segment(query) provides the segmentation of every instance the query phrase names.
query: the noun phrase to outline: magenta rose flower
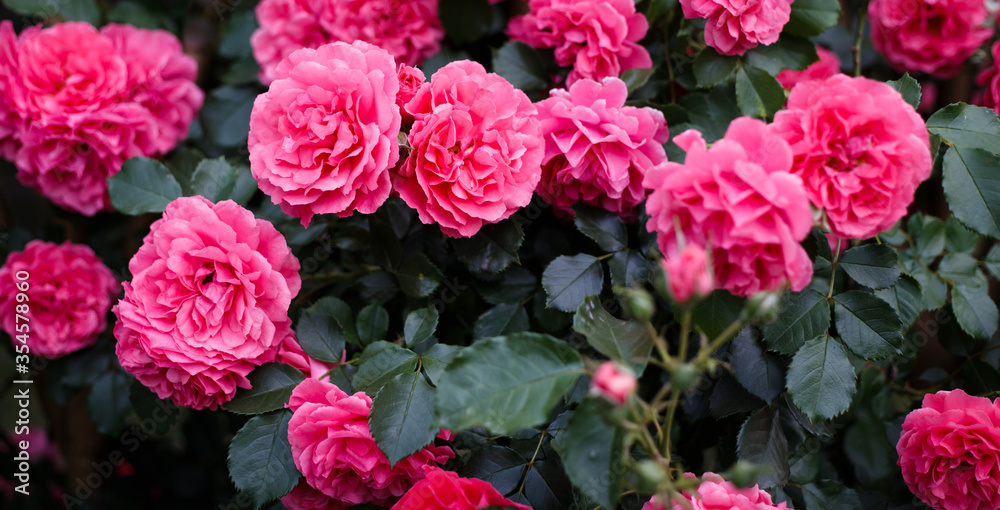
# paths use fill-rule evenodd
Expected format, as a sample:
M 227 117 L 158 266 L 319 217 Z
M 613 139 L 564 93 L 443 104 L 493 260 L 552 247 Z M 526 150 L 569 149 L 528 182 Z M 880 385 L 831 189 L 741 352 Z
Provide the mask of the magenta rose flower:
M 396 97 L 396 105 L 399 107 L 403 124 L 409 124 L 413 122 L 413 117 L 405 110 L 405 106 L 416 94 L 425 81 L 425 74 L 418 68 L 409 66 L 405 64 L 400 64 L 397 73 L 399 84 L 399 91 Z
M 733 120 L 723 137 L 709 149 L 698 131 L 688 130 L 673 139 L 687 153 L 685 163 L 666 162 L 649 169 L 643 184 L 652 191 L 646 203 L 648 232 L 658 232 L 658 245 L 666 259 L 680 255 L 679 233 L 690 244 L 696 244 L 710 251 L 716 286 L 745 297 L 756 292 L 778 290 L 787 286 L 797 291 L 805 287 L 812 277 L 812 261 L 799 243 L 810 231 L 812 216 L 807 195 L 800 178 L 791 174 L 792 154 L 788 144 L 762 121 L 744 117 Z
M 8 21 L 0 29 L 0 78 L 6 89 L 0 104 L 0 155 L 17 162 L 19 179 L 60 206 L 88 215 L 110 208 L 106 178 L 117 173 L 126 159 L 136 156 L 155 157 L 167 153 L 183 138 L 203 101 L 203 94 L 194 83 L 198 69 L 193 59 L 185 55 L 177 38 L 165 31 L 140 29 L 123 25 L 108 25 L 100 31 L 85 22 L 60 23 L 48 28 L 29 27 L 16 39 Z
M 479 479 L 459 477 L 456 473 L 429 467 L 425 478 L 416 483 L 390 510 L 475 510 L 483 508 L 515 508 L 521 510 L 532 510 L 528 506 L 512 502 L 504 497 L 488 482 Z
M 38 240 L 28 243 L 23 251 L 11 252 L 0 270 L 0 326 L 11 336 L 15 346 L 26 345 L 17 338 L 26 336 L 29 353 L 51 359 L 91 346 L 106 326 L 106 317 L 113 297 L 118 293 L 120 286 L 117 279 L 88 246 L 66 242 L 60 245 Z M 27 301 L 17 300 L 18 294 L 26 294 Z M 18 321 L 17 315 L 28 317 L 28 322 Z
M 992 510 L 1000 507 L 1000 398 L 992 402 L 987 398 L 971 396 L 960 390 L 925 394 L 921 408 L 913 411 L 905 417 L 897 450 L 904 480 L 912 492 L 936 510 Z
M 351 43 L 335 42 L 315 49 L 305 48 L 292 53 L 278 68 L 268 91 L 256 98 L 251 115 L 248 142 L 251 170 L 262 191 L 287 214 L 301 218 L 303 226 L 307 226 L 314 214 L 332 213 L 344 217 L 356 212 L 372 213 L 388 198 L 391 186 L 388 169 L 395 165 L 399 157 L 398 139 L 401 117 L 395 102 L 399 86 L 396 67 L 391 55 L 377 47 L 362 41 Z
M 443 463 L 454 456 L 450 448 L 429 445 L 392 466 L 376 444 L 370 432 L 368 422 L 372 400 L 362 391 L 349 396 L 332 383 L 316 379 L 306 379 L 295 388 L 287 405 L 293 412 L 288 428 L 288 436 L 295 464 L 308 484 L 344 507 L 369 503 L 387 507 L 425 476 L 424 467 Z
M 538 115 L 545 141 L 545 153 L 542 163 L 542 175 L 537 192 L 562 215 L 571 216 L 573 204 L 583 203 L 603 208 L 628 220 L 636 218 L 636 207 L 645 199 L 646 191 L 641 184 L 647 169 L 667 160 L 663 145 L 670 138 L 662 112 L 654 109 L 625 106 L 627 87 L 619 78 L 605 78 L 601 83 L 584 78 L 575 82 L 568 89 L 552 89 L 549 98 L 537 103 Z
M 991 48 L 992 63 L 979 74 L 976 81 L 977 85 L 984 88 L 983 94 L 981 98 L 977 103 L 1000 112 L 1000 41 L 996 41 Z
M 819 60 L 811 64 L 802 71 L 795 71 L 788 69 L 782 71 L 775 77 L 779 82 L 786 89 L 790 90 L 798 83 L 802 81 L 825 79 L 840 73 L 840 59 L 835 53 L 822 47 L 817 46 L 816 48 Z
M 770 495 L 755 485 L 749 488 L 740 488 L 715 473 L 708 472 L 702 475 L 702 480 L 695 492 L 685 491 L 680 495 L 683 502 L 674 500 L 671 510 L 775 510 L 788 508 L 784 502 L 775 505 Z M 654 497 L 642 507 L 642 510 L 667 510 L 666 505 Z M 692 473 L 684 473 L 686 478 L 696 478 Z
M 635 391 L 637 386 L 637 380 L 635 375 L 631 370 L 612 361 L 605 361 L 596 369 L 591 382 L 591 392 L 607 399 L 622 406 Z
M 415 66 L 439 52 L 444 35 L 438 14 L 438 0 L 263 0 L 255 7 L 259 26 L 250 39 L 255 58 L 261 67 L 260 80 L 267 85 L 279 76 L 275 74 L 279 63 L 300 48 L 317 48 L 321 45 L 337 41 L 349 43 L 359 40 L 384 48 L 399 62 Z
M 989 13 L 984 0 L 873 0 L 867 5 L 873 46 L 892 66 L 901 72 L 923 72 L 939 78 L 947 78 L 955 74 L 963 63 L 980 47 L 992 37 L 993 29 L 988 21 Z
M 760 45 L 768 45 L 777 41 L 783 28 L 790 18 L 792 0 L 681 0 L 680 4 L 686 18 L 702 18 L 706 20 L 704 32 L 705 43 L 724 55 L 742 55 L 747 51 Z
M 416 119 L 408 136 L 411 153 L 393 177 L 393 187 L 407 204 L 418 212 L 420 220 L 426 224 L 438 224 L 444 233 L 453 237 L 470 237 L 485 224 L 499 222 L 529 203 L 541 176 L 540 164 L 544 152 L 536 109 L 525 94 L 494 73 L 487 73 L 480 64 L 464 60 L 450 63 L 435 73 L 430 82 L 425 83 L 405 108 Z
M 644 15 L 636 12 L 634 2 L 630 0 L 528 0 L 529 13 L 511 19 L 507 32 L 512 40 L 521 41 L 535 48 L 554 48 L 557 63 L 562 66 L 572 66 L 568 79 L 568 85 L 582 78 L 597 80 L 607 77 L 618 77 L 627 69 L 646 69 L 652 67 L 652 61 L 646 49 L 637 43 L 647 34 L 648 23 Z
M 348 506 L 330 497 L 309 485 L 303 476 L 295 487 L 287 494 L 281 498 L 282 505 L 288 510 L 347 510 Z
M 213 409 L 232 398 L 238 388 L 251 387 L 246 377 L 257 365 L 274 360 L 280 344 L 290 333 L 291 322 L 287 314 L 290 301 L 300 291 L 299 264 L 280 233 L 268 221 L 255 219 L 252 213 L 230 200 L 213 204 L 201 196 L 177 198 L 167 206 L 161 219 L 154 222 L 135 256 L 128 262 L 132 280 L 124 284 L 125 295 L 113 309 L 118 318 L 113 332 L 118 341 L 116 351 L 122 367 L 163 398 L 196 409 Z
M 707 295 L 714 289 L 714 279 L 709 266 L 708 255 L 703 247 L 693 244 L 689 244 L 676 255 L 662 260 L 670 293 L 677 302 L 684 303 L 694 297 L 702 297 Z
M 340 363 L 332 363 L 320 361 L 312 357 L 306 353 L 299 343 L 293 331 L 289 330 L 288 334 L 280 343 L 277 349 L 276 357 L 275 361 L 289 365 L 300 371 L 305 377 L 319 379 L 329 375 L 331 370 L 337 367 Z
M 844 238 L 869 238 L 887 229 L 905 214 L 919 184 L 930 176 L 932 165 L 929 149 L 929 137 L 923 120 L 895 89 L 884 83 L 865 78 L 837 75 L 827 79 L 800 83 L 791 91 L 786 109 L 777 113 L 772 126 L 791 146 L 794 154 L 793 172 L 802 178 L 812 203 L 823 211 L 830 230 L 834 235 Z

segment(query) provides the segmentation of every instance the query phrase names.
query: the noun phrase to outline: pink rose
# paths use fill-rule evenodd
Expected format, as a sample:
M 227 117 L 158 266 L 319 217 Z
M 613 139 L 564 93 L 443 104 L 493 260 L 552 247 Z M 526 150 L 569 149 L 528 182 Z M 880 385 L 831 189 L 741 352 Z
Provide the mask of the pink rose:
M 690 509 L 695 510 L 771 510 L 788 508 L 784 502 L 775 505 L 768 493 L 762 490 L 756 485 L 750 488 L 740 488 L 725 480 L 720 476 L 714 473 L 709 472 L 702 475 L 702 481 L 695 492 L 685 491 L 680 495 L 685 503 L 676 500 L 672 506 L 672 510 Z M 642 506 L 642 510 L 666 510 L 666 506 L 655 497 Z M 692 473 L 685 473 L 685 478 L 696 478 Z
M 975 102 L 1000 112 L 1000 41 L 996 41 L 991 47 L 992 63 L 978 75 L 976 82 L 978 86 L 984 87 L 984 91 L 981 100 Z
M 531 510 L 530 507 L 513 502 L 505 498 L 489 483 L 479 479 L 459 477 L 456 473 L 428 467 L 426 477 L 417 482 L 390 510 L 473 510 L 489 507 L 515 508 L 521 510 Z
M 637 43 L 646 35 L 648 24 L 645 16 L 635 11 L 635 3 L 630 0 L 528 0 L 530 13 L 510 19 L 507 33 L 512 40 L 521 41 L 535 48 L 554 48 L 556 61 L 560 66 L 573 66 L 566 83 L 571 84 L 578 79 L 585 78 L 597 80 L 607 77 L 619 77 L 623 71 L 634 68 L 647 69 L 652 67 L 652 61 L 646 49 Z
M 922 407 L 909 413 L 903 423 L 901 436 L 896 447 L 904 480 L 912 492 L 936 510 L 992 510 L 1000 508 L 1000 398 L 991 403 L 987 398 L 970 396 L 960 389 L 952 391 L 942 391 L 924 396 Z
M 129 25 L 110 24 L 101 28 L 101 34 L 110 39 L 116 51 L 127 62 L 129 102 L 140 104 L 156 120 L 148 125 L 149 132 L 143 134 L 148 141 L 140 146 L 143 155 L 165 155 L 187 136 L 189 127 L 203 104 L 204 94 L 193 81 L 197 76 L 197 64 L 194 59 L 184 54 L 183 48 L 179 40 L 168 31 L 140 29 Z
M 399 108 L 402 116 L 402 123 L 409 124 L 413 122 L 413 117 L 409 113 L 405 111 L 405 106 L 416 94 L 419 89 L 425 81 L 425 74 L 418 68 L 409 66 L 405 64 L 400 64 L 397 73 L 399 84 L 399 91 L 396 97 L 396 104 Z
M 939 78 L 947 78 L 955 74 L 963 63 L 992 36 L 993 28 L 987 21 L 989 13 L 983 0 L 873 0 L 867 5 L 873 47 L 895 68 L 901 72 L 923 72 Z
M 117 279 L 88 246 L 66 242 L 61 245 L 37 240 L 28 243 L 23 251 L 10 253 L 0 272 L 0 325 L 11 337 L 15 346 L 24 345 L 22 341 L 25 337 L 30 353 L 47 358 L 56 358 L 92 345 L 106 326 L 106 317 L 112 299 L 121 289 Z M 26 301 L 17 300 L 19 293 L 28 296 Z M 27 322 L 18 319 L 17 315 L 27 317 Z M 28 330 L 24 330 L 24 324 L 28 324 Z
M 777 113 L 772 126 L 791 146 L 794 154 L 793 173 L 801 177 L 813 204 L 824 211 L 831 233 L 842 238 L 870 238 L 889 228 L 905 215 L 918 184 L 930 176 L 932 165 L 929 149 L 929 137 L 923 120 L 895 89 L 884 83 L 862 77 L 854 78 L 838 74 L 825 80 L 802 82 L 791 91 L 786 109 Z
M 822 47 L 818 46 L 816 48 L 819 60 L 811 64 L 802 71 L 784 70 L 779 73 L 776 78 L 784 88 L 790 90 L 798 83 L 802 81 L 825 79 L 840 73 L 840 59 L 835 53 Z
M 405 109 L 416 119 L 408 136 L 411 154 L 393 177 L 393 187 L 407 204 L 418 211 L 420 220 L 426 224 L 437 223 L 445 234 L 454 237 L 471 237 L 485 224 L 499 222 L 529 203 L 540 179 L 543 148 L 536 108 L 524 94 L 498 75 L 488 72 L 478 63 L 465 60 L 450 63 L 435 73 L 430 81 L 423 84 Z
M 316 379 L 306 379 L 295 388 L 287 405 L 294 412 L 288 427 L 288 436 L 295 464 L 309 485 L 346 507 L 367 503 L 388 506 L 425 476 L 423 468 L 428 465 L 443 463 L 454 456 L 450 448 L 429 445 L 392 466 L 376 444 L 369 430 L 370 398 L 361 391 L 349 396 L 332 383 Z
M 287 494 L 281 498 L 282 505 L 288 510 L 347 510 L 349 506 L 341 502 L 330 497 L 309 485 L 303 476 L 295 487 Z
M 266 85 L 278 77 L 275 73 L 279 63 L 299 48 L 317 48 L 323 44 L 339 41 L 350 43 L 361 40 L 385 49 L 399 62 L 415 66 L 439 52 L 444 34 L 438 15 L 438 0 L 263 0 L 255 7 L 260 28 L 250 37 L 254 55 L 261 68 L 260 79 Z
M 133 280 L 124 284 L 126 294 L 113 310 L 119 319 L 113 331 L 118 341 L 116 351 L 122 367 L 163 398 L 171 398 L 176 404 L 199 409 L 213 409 L 232 398 L 238 388 L 250 388 L 246 376 L 258 365 L 274 360 L 281 341 L 290 334 L 289 304 L 300 288 L 299 264 L 280 233 L 268 221 L 255 219 L 252 213 L 229 200 L 213 204 L 201 196 L 177 198 L 167 206 L 162 218 L 154 222 L 129 266 Z
M 24 88 L 19 78 L 19 67 L 17 53 L 17 37 L 9 20 L 5 20 L 0 23 L 0 85 L 5 92 L 0 95 L 0 157 L 9 160 L 14 160 L 18 145 L 17 136 L 23 127 L 25 120 L 15 105 L 24 102 Z
M 591 382 L 591 390 L 590 391 L 622 406 L 635 391 L 637 386 L 637 380 L 635 374 L 631 370 L 612 361 L 605 361 L 596 369 Z
M 360 40 L 351 44 L 336 42 L 313 49 L 307 48 L 296 51 L 279 65 L 268 91 L 256 98 L 251 115 L 248 142 L 251 170 L 262 191 L 287 214 L 301 218 L 302 225 L 307 227 L 314 214 L 332 213 L 345 218 L 357 211 L 365 214 L 372 213 L 388 198 L 390 190 L 389 169 L 397 162 L 399 155 L 398 140 L 401 118 L 395 101 L 399 86 L 393 57 L 383 50 Z
M 600 82 L 584 79 L 576 81 L 568 89 L 552 89 L 549 98 L 536 104 L 546 147 L 538 193 L 562 215 L 572 216 L 572 205 L 579 202 L 603 208 L 631 221 L 636 217 L 636 207 L 645 199 L 646 191 L 642 186 L 642 180 L 648 168 L 667 160 L 663 145 L 670 138 L 662 112 L 654 109 L 625 106 L 627 87 L 619 78 L 606 78 Z
M 107 195 L 107 177 L 117 173 L 126 159 L 136 156 L 159 156 L 171 150 L 187 133 L 188 128 L 203 103 L 203 94 L 194 83 L 198 69 L 193 59 L 183 54 L 179 41 L 165 30 L 145 30 L 123 25 L 109 25 L 100 31 L 85 22 L 60 23 L 48 28 L 29 27 L 16 39 L 8 22 L 0 26 L 0 80 L 7 90 L 0 104 L 0 156 L 16 161 L 19 180 L 63 207 L 88 215 L 111 208 Z
M 732 122 L 723 138 L 715 142 L 710 150 L 698 131 L 689 130 L 675 137 L 674 141 L 687 152 L 685 163 L 665 162 L 648 171 L 643 185 L 652 190 L 646 204 L 649 219 L 646 229 L 657 232 L 660 250 L 668 260 L 681 252 L 674 226 L 678 224 L 686 242 L 710 249 L 716 285 L 737 295 L 746 296 L 759 291 L 779 290 L 787 285 L 797 291 L 805 287 L 812 277 L 812 261 L 799 243 L 810 231 L 812 216 L 807 195 L 800 178 L 791 174 L 792 154 L 788 144 L 762 121 L 744 117 Z
M 693 244 L 689 244 L 675 256 L 663 259 L 663 264 L 671 295 L 678 303 L 684 303 L 693 297 L 702 297 L 707 295 L 714 289 L 714 279 L 709 267 L 708 257 L 703 247 Z
M 702 18 L 707 20 L 704 31 L 705 43 L 723 55 L 742 55 L 747 51 L 760 45 L 769 45 L 777 41 L 783 28 L 790 18 L 792 0 L 680 0 L 685 18 Z

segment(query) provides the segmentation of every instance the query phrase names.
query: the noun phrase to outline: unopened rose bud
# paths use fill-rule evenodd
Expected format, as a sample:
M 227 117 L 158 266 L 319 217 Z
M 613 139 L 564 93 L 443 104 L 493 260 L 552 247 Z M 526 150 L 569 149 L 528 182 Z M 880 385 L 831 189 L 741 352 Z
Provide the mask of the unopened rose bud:
M 620 405 L 624 404 L 630 395 L 634 393 L 637 386 L 637 380 L 633 372 L 628 368 L 611 361 L 606 361 L 598 368 L 593 377 L 591 384 L 591 392 L 608 399 Z
M 780 293 L 772 292 L 759 292 L 750 296 L 745 311 L 746 315 L 749 319 L 761 322 L 769 322 L 774 320 L 777 316 L 780 310 Z
M 687 363 L 676 366 L 672 373 L 671 380 L 673 385 L 678 389 L 683 391 L 688 389 L 695 385 L 700 378 L 701 374 L 701 371 L 693 365 Z
M 707 253 L 701 246 L 689 244 L 679 254 L 664 259 L 663 264 L 670 294 L 679 303 L 685 303 L 694 298 L 699 298 L 707 295 L 714 289 L 714 278 L 710 267 Z
M 646 290 L 638 288 L 624 289 L 621 293 L 624 303 L 624 308 L 628 317 L 637 321 L 647 321 L 651 319 L 655 311 L 655 304 L 653 298 Z

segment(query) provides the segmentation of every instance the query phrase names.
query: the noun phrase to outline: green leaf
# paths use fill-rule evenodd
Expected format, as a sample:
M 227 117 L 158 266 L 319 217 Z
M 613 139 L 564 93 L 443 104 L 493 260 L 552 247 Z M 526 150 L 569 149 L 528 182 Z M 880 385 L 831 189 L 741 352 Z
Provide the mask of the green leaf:
M 710 47 L 705 47 L 694 59 L 692 66 L 697 82 L 698 88 L 711 88 L 731 80 L 739 65 L 739 59 L 735 57 L 721 55 Z
M 898 267 L 896 251 L 885 245 L 871 244 L 852 248 L 843 253 L 838 263 L 847 273 L 855 281 L 869 288 L 878 289 L 887 288 L 895 283 L 903 270 Z
M 433 306 L 427 306 L 427 307 L 412 311 L 407 315 L 404 325 L 404 336 L 407 347 L 412 347 L 430 338 L 435 332 L 438 324 L 439 316 L 437 309 Z
M 948 285 L 934 273 L 925 267 L 916 263 L 907 265 L 908 273 L 917 280 L 922 291 L 924 310 L 935 310 L 944 307 L 947 301 L 948 293 Z
M 757 480 L 758 485 L 762 488 L 782 487 L 787 483 L 790 471 L 788 449 L 788 442 L 782 430 L 778 409 L 770 407 L 764 407 L 752 414 L 741 426 L 737 440 L 737 458 L 746 461 L 764 468 Z
M 433 427 L 435 419 L 434 401 L 435 391 L 419 372 L 398 374 L 388 381 L 373 399 L 369 421 L 371 433 L 379 447 L 392 465 L 433 442 L 437 432 Z
M 907 230 L 914 242 L 913 250 L 918 255 L 920 259 L 928 263 L 941 254 L 945 247 L 945 224 L 938 218 L 921 214 L 917 214 L 910 217 L 907 222 Z
M 505 270 L 501 280 L 484 282 L 476 286 L 480 296 L 488 303 L 495 305 L 503 303 L 516 303 L 525 300 L 533 294 L 538 284 L 537 280 L 532 272 L 518 265 Z
M 996 304 L 990 297 L 987 285 L 971 286 L 957 285 L 952 288 L 951 294 L 953 310 L 960 326 L 964 332 L 977 339 L 984 340 L 991 339 L 997 330 L 1000 317 Z
M 561 256 L 552 261 L 543 273 L 542 283 L 547 295 L 546 305 L 567 312 L 574 312 L 579 305 L 588 295 L 600 293 L 603 286 L 604 276 L 603 269 L 597 257 L 585 254 L 579 254 L 572 256 Z
M 467 463 L 458 469 L 459 476 L 470 478 L 477 478 L 489 482 L 500 494 L 509 494 L 515 491 L 520 484 L 524 469 L 528 461 L 512 449 L 501 446 L 491 445 L 472 454 Z
M 885 478 L 893 472 L 897 455 L 894 445 L 890 444 L 885 432 L 885 423 L 873 417 L 869 412 L 857 413 L 858 420 L 848 428 L 844 436 L 844 451 L 861 479 L 867 481 L 873 481 Z
M 807 484 L 802 487 L 802 493 L 806 506 L 806 510 L 838 510 L 852 508 L 862 508 L 862 504 L 855 491 L 834 480 L 820 480 L 822 481 Z
M 320 361 L 331 362 L 341 362 L 345 347 L 345 336 L 341 328 L 333 317 L 325 314 L 304 311 L 299 319 L 296 330 L 296 334 L 299 344 L 306 353 Z
M 590 295 L 580 304 L 573 319 L 573 329 L 583 335 L 596 350 L 608 357 L 631 366 L 638 375 L 642 373 L 649 359 L 653 343 L 646 330 L 638 323 L 617 319 L 605 310 L 598 296 Z
M 214 203 L 230 198 L 234 191 L 237 175 L 235 169 L 221 156 L 215 159 L 205 159 L 198 164 L 191 177 L 191 184 L 194 194 L 200 195 Z
M 945 235 L 947 251 L 954 253 L 972 253 L 978 245 L 980 237 L 975 233 L 969 230 L 963 225 L 954 216 L 950 216 L 946 222 L 946 230 Z
M 796 407 L 800 410 L 812 421 L 830 419 L 848 410 L 856 390 L 856 375 L 847 353 L 840 341 L 825 334 L 809 340 L 800 348 L 793 358 L 787 374 L 787 389 Z
M 422 252 L 411 256 L 404 262 L 396 274 L 400 289 L 409 296 L 418 298 L 430 296 L 444 278 L 444 275 Z
M 426 374 L 434 385 L 443 373 L 447 365 L 460 353 L 463 348 L 459 346 L 438 343 L 432 346 L 420 355 L 420 361 Z
M 626 84 L 628 95 L 632 95 L 637 90 L 647 83 L 651 77 L 655 74 L 656 70 L 655 68 L 634 68 L 632 69 L 628 69 L 622 72 L 620 78 Z
M 743 115 L 761 118 L 771 117 L 784 106 L 785 98 L 785 90 L 777 80 L 765 70 L 744 66 L 740 67 L 736 75 L 736 97 L 740 110 Z
M 631 250 L 624 250 L 615 253 L 608 262 L 608 268 L 611 278 L 612 284 L 617 287 L 638 287 L 643 285 L 649 280 L 649 275 L 646 260 L 639 251 Z
M 964 285 L 975 286 L 981 281 L 981 277 L 978 271 L 978 261 L 970 255 L 963 253 L 950 253 L 941 259 L 937 271 L 939 276 L 943 279 L 955 285 Z
M 903 99 L 915 109 L 919 106 L 922 91 L 919 83 L 906 72 L 903 76 L 896 80 L 892 80 L 885 82 L 899 92 Z
M 360 342 L 355 324 L 354 313 L 349 305 L 337 297 L 331 296 L 326 296 L 317 301 L 306 310 L 313 314 L 321 314 L 333 317 L 339 326 L 341 331 L 344 335 L 347 342 L 354 344 L 360 344 Z
M 394 377 L 399 374 L 417 372 L 418 356 L 414 352 L 391 343 L 383 341 L 378 341 L 368 346 L 363 353 L 357 370 L 352 381 L 352 386 L 355 391 L 363 391 L 369 395 L 374 395 Z
M 622 491 L 624 470 L 619 467 L 623 451 L 623 432 L 621 428 L 606 423 L 602 418 L 598 404 L 590 399 L 586 399 L 571 416 L 567 427 L 559 433 L 553 441 L 553 446 L 560 456 L 567 474 L 574 485 L 585 495 L 606 508 L 615 508 Z
M 986 267 L 995 278 L 1000 279 L 1000 244 L 998 244 L 993 246 L 987 254 L 984 263 Z
M 504 78 L 516 88 L 527 92 L 542 91 L 547 89 L 549 84 L 549 74 L 544 61 L 538 52 L 523 42 L 509 41 L 493 52 L 493 68 L 494 72 Z
M 782 297 L 781 310 L 776 319 L 764 325 L 764 344 L 770 350 L 784 354 L 794 354 L 808 338 L 815 338 L 823 334 L 830 328 L 830 304 L 826 301 L 826 296 L 811 289 L 807 289 L 801 292 L 789 292 Z
M 156 434 L 166 434 L 176 422 L 179 415 L 178 407 L 170 400 L 160 398 L 148 388 L 136 379 L 133 379 L 129 386 L 129 402 L 144 427 L 148 424 L 152 424 L 152 432 Z
M 744 64 L 753 67 L 764 70 L 773 75 L 778 75 L 783 69 L 801 70 L 818 60 L 815 44 L 809 39 L 783 34 L 780 40 L 767 46 L 759 46 L 747 52 L 744 56 Z
M 108 190 L 112 206 L 120 212 L 131 215 L 137 215 L 149 212 L 162 212 L 169 203 L 183 195 L 180 185 L 165 166 L 158 161 L 143 157 L 134 157 L 124 162 L 121 171 L 108 178 Z
M 842 293 L 834 296 L 834 322 L 843 341 L 856 354 L 866 359 L 875 360 L 898 354 L 902 344 L 901 321 L 889 304 L 868 292 L 855 290 Z
M 99 431 L 105 435 L 114 436 L 120 431 L 128 414 L 131 410 L 129 398 L 129 377 L 124 373 L 118 370 L 109 370 L 98 377 L 94 382 L 87 399 L 87 407 L 91 418 Z
M 624 222 L 616 215 L 603 209 L 582 204 L 577 204 L 574 208 L 574 223 L 579 231 L 596 242 L 600 248 L 608 252 L 616 252 L 626 249 L 628 245 L 628 238 Z
M 268 363 L 258 367 L 251 372 L 248 377 L 251 387 L 238 389 L 233 399 L 223 405 L 226 410 L 240 414 L 260 414 L 283 408 L 288 401 L 295 387 L 305 379 L 302 373 L 289 365 L 281 363 Z
M 692 316 L 695 327 L 702 330 L 711 340 L 721 334 L 727 327 L 738 319 L 746 303 L 746 299 L 737 297 L 724 290 L 715 290 L 692 310 Z
M 277 499 L 288 493 L 298 482 L 301 476 L 294 463 L 288 439 L 288 423 L 292 415 L 290 410 L 285 409 L 251 418 L 233 438 L 229 446 L 228 461 L 229 474 L 237 489 L 250 496 L 255 508 L 259 508 L 266 503 Z
M 485 225 L 476 234 L 469 238 L 459 238 L 452 241 L 457 257 L 466 264 L 470 271 L 495 273 L 504 270 L 512 263 L 519 262 L 518 251 L 524 239 L 524 233 L 519 223 L 514 219 L 508 219 L 498 223 Z
M 841 11 L 839 2 L 835 0 L 796 0 L 792 3 L 790 18 L 783 30 L 783 35 L 787 34 L 805 37 L 813 37 L 822 34 L 831 27 L 837 24 Z
M 218 48 L 218 55 L 229 59 L 252 58 L 253 53 L 249 38 L 258 27 L 256 16 L 251 9 L 240 13 L 234 13 L 227 18 L 225 27 Z
M 446 33 L 450 39 L 459 45 L 476 41 L 488 33 L 493 24 L 493 12 L 486 0 L 440 0 L 438 10 L 441 22 Z
M 784 391 L 785 375 L 782 363 L 773 355 L 765 352 L 760 343 L 760 335 L 755 328 L 747 327 L 742 330 L 731 343 L 730 350 L 730 362 L 733 370 L 733 374 L 739 383 L 751 393 L 770 404 Z
M 249 123 L 253 104 L 258 94 L 255 87 L 241 87 L 223 86 L 214 89 L 208 94 L 201 112 L 201 118 L 205 134 L 205 140 L 224 148 L 231 148 L 246 144 Z
M 875 291 L 875 295 L 884 301 L 890 304 L 900 318 L 904 331 L 908 329 L 916 320 L 923 308 L 923 299 L 919 283 L 909 275 L 904 275 L 892 287 Z
M 945 153 L 943 167 L 943 184 L 945 195 L 951 210 L 962 223 L 978 233 L 1000 239 L 1000 180 L 997 176 L 997 170 L 1000 166 L 1000 157 L 988 150 L 955 146 L 951 148 Z M 994 147 L 1000 147 L 1000 141 Z
M 1000 120 L 993 109 L 979 106 L 973 106 L 963 103 L 955 103 L 942 108 L 929 117 L 926 123 L 929 132 L 937 135 L 950 144 L 966 149 L 980 149 L 990 152 L 995 151 L 1000 145 Z
M 530 329 L 529 319 L 526 311 L 520 303 L 505 303 L 496 306 L 485 312 L 476 320 L 473 330 L 473 338 L 484 338 L 512 334 Z
M 441 427 L 458 431 L 481 425 L 498 434 L 510 434 L 521 428 L 539 425 L 547 420 L 551 411 L 573 387 L 584 372 L 582 359 L 576 351 L 564 343 L 550 336 L 536 333 L 521 333 L 513 335 L 481 340 L 464 349 L 446 369 L 438 382 L 437 408 Z
M 95 26 L 101 25 L 102 12 L 95 0 L 63 0 L 61 9 L 61 14 L 64 19 L 68 21 L 83 21 Z
M 375 303 L 373 303 L 364 307 L 358 314 L 356 324 L 359 339 L 361 344 L 366 346 L 379 340 L 384 340 L 388 330 L 389 320 L 388 312 L 381 306 Z

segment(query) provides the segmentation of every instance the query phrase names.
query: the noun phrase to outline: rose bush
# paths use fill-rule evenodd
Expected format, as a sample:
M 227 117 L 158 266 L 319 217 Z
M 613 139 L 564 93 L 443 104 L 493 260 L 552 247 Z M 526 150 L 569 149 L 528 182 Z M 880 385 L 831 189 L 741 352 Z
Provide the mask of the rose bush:
M 1000 268 L 1000 137 L 993 15 L 983 2 L 881 0 L 858 6 L 832 0 L 760 1 L 423 0 L 417 1 L 289 0 L 5 2 L 0 14 L 0 289 L 2 399 L 0 508 L 132 509 L 460 509 L 891 508 L 996 508 L 996 398 L 1000 383 L 1000 310 L 995 299 Z

